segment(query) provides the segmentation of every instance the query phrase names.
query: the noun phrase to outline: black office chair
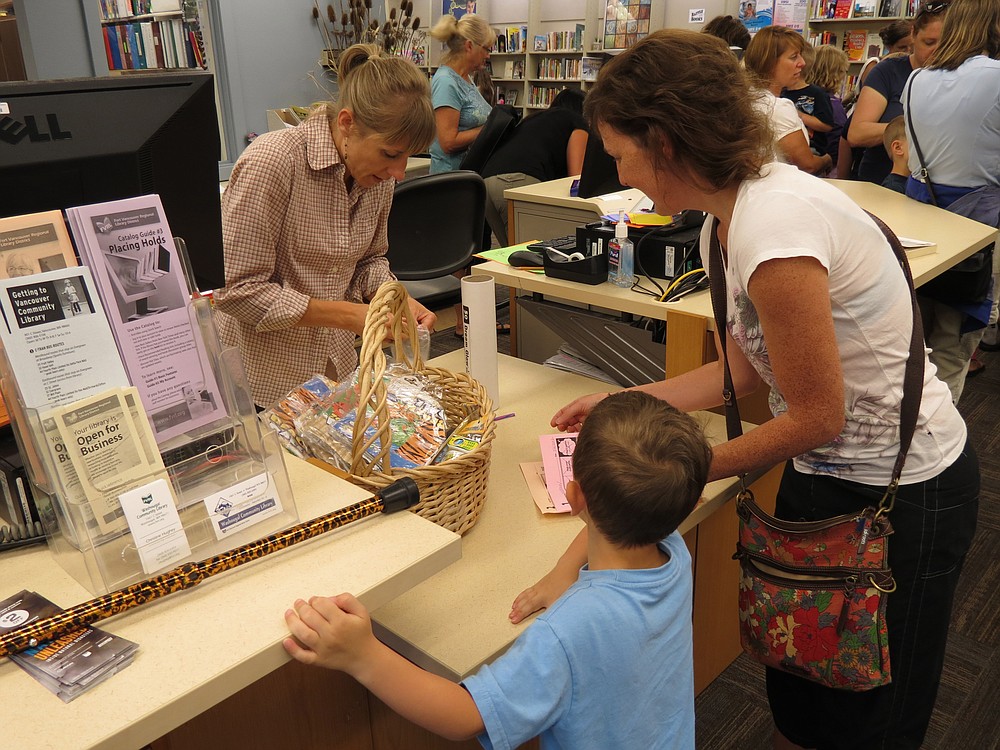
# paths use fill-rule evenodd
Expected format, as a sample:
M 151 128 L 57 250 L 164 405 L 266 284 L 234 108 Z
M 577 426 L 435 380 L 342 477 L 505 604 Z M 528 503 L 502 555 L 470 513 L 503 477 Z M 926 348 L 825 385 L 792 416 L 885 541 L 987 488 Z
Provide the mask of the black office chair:
M 473 254 L 482 250 L 486 194 L 485 184 L 479 175 L 471 171 L 453 171 L 409 179 L 396 185 L 388 221 L 388 258 L 391 270 L 406 287 L 409 295 L 428 307 L 441 307 L 461 300 L 460 281 L 450 274 L 467 266 Z

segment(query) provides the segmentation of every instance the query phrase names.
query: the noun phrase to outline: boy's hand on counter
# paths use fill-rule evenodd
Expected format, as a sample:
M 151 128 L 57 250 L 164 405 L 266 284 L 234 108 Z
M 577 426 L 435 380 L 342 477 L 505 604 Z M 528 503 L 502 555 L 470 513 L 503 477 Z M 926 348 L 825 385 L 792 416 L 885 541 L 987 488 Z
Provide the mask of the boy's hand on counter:
M 372 632 L 370 617 L 366 608 L 353 595 L 345 593 L 334 597 L 313 597 L 307 602 L 300 599 L 285 614 L 285 620 L 293 637 L 283 640 L 284 649 L 295 659 L 305 664 L 325 667 L 342 671 L 355 675 L 358 670 L 380 645 Z

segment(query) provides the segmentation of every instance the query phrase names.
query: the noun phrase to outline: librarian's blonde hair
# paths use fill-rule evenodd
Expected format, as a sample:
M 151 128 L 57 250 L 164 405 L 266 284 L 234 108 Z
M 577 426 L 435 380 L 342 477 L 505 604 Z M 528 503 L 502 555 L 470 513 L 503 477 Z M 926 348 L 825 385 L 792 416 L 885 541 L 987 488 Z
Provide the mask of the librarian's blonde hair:
M 496 41 L 496 33 L 480 15 L 466 13 L 460 20 L 449 14 L 443 15 L 429 32 L 430 36 L 439 41 L 447 48 L 442 61 L 447 64 L 464 54 L 466 41 L 470 41 L 475 44 L 490 49 Z
M 369 44 L 356 44 L 344 51 L 338 61 L 339 92 L 336 104 L 328 103 L 321 108 L 326 116 L 333 121 L 340 110 L 347 109 L 352 113 L 354 120 L 365 133 L 376 134 L 387 143 L 403 146 L 410 153 L 424 152 L 437 136 L 428 79 L 410 60 L 390 55 L 377 46 Z
M 849 59 L 847 54 L 841 49 L 831 45 L 820 45 L 815 48 L 814 61 L 807 67 L 805 78 L 808 83 L 818 86 L 828 93 L 839 95 L 847 76 L 849 68 Z

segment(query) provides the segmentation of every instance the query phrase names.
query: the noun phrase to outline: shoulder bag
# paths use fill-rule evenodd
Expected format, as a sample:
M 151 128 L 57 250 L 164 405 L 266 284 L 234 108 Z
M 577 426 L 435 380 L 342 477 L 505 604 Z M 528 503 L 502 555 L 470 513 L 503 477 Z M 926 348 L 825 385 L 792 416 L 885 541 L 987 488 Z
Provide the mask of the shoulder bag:
M 893 248 L 909 284 L 913 313 L 913 327 L 905 372 L 901 411 L 900 448 L 888 486 L 878 506 L 820 521 L 800 522 L 777 519 L 758 507 L 742 476 L 737 502 L 739 533 L 735 558 L 740 561 L 739 606 L 741 644 L 744 651 L 760 663 L 835 688 L 862 692 L 891 682 L 885 609 L 888 596 L 896 587 L 888 562 L 888 537 L 893 532 L 889 519 L 907 451 L 915 430 L 922 390 L 924 354 L 919 315 L 907 260 L 896 236 L 878 218 L 872 216 Z M 722 351 L 727 430 L 730 441 L 743 434 L 726 351 L 726 282 L 715 220 L 710 242 L 710 278 L 714 313 Z
M 988 297 L 991 288 L 994 244 L 992 243 L 921 286 L 920 294 L 946 304 L 980 304 Z M 1000 221 L 1000 189 L 995 186 L 985 186 L 973 190 L 949 204 L 945 209 L 960 215 L 996 227 Z M 917 70 L 910 78 L 907 84 L 907 100 L 906 115 L 910 140 L 916 153 L 920 169 L 920 175 L 934 206 L 939 206 L 939 201 L 914 129 L 912 117 L 912 83 L 921 71 Z

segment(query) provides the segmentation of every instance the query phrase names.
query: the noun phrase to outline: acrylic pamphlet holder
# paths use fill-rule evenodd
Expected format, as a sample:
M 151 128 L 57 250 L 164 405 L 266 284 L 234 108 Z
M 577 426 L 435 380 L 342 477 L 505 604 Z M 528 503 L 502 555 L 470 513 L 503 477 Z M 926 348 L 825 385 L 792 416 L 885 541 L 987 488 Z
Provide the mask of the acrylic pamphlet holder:
M 189 310 L 193 327 L 204 340 L 207 361 L 217 382 L 225 416 L 158 445 L 140 439 L 137 449 L 155 455 L 154 468 L 136 473 L 103 475 L 96 470 L 83 479 L 65 468 L 66 451 L 54 437 L 51 410 L 26 407 L 6 352 L 0 357 L 3 397 L 8 403 L 17 402 L 12 425 L 29 474 L 36 503 L 49 536 L 50 549 L 61 566 L 92 593 L 101 594 L 129 585 L 187 561 L 204 559 L 296 524 L 298 517 L 280 447 L 273 432 L 265 429 L 258 420 L 238 350 L 223 348 L 214 323 L 210 298 L 194 298 Z M 101 499 L 95 500 L 95 486 Z

